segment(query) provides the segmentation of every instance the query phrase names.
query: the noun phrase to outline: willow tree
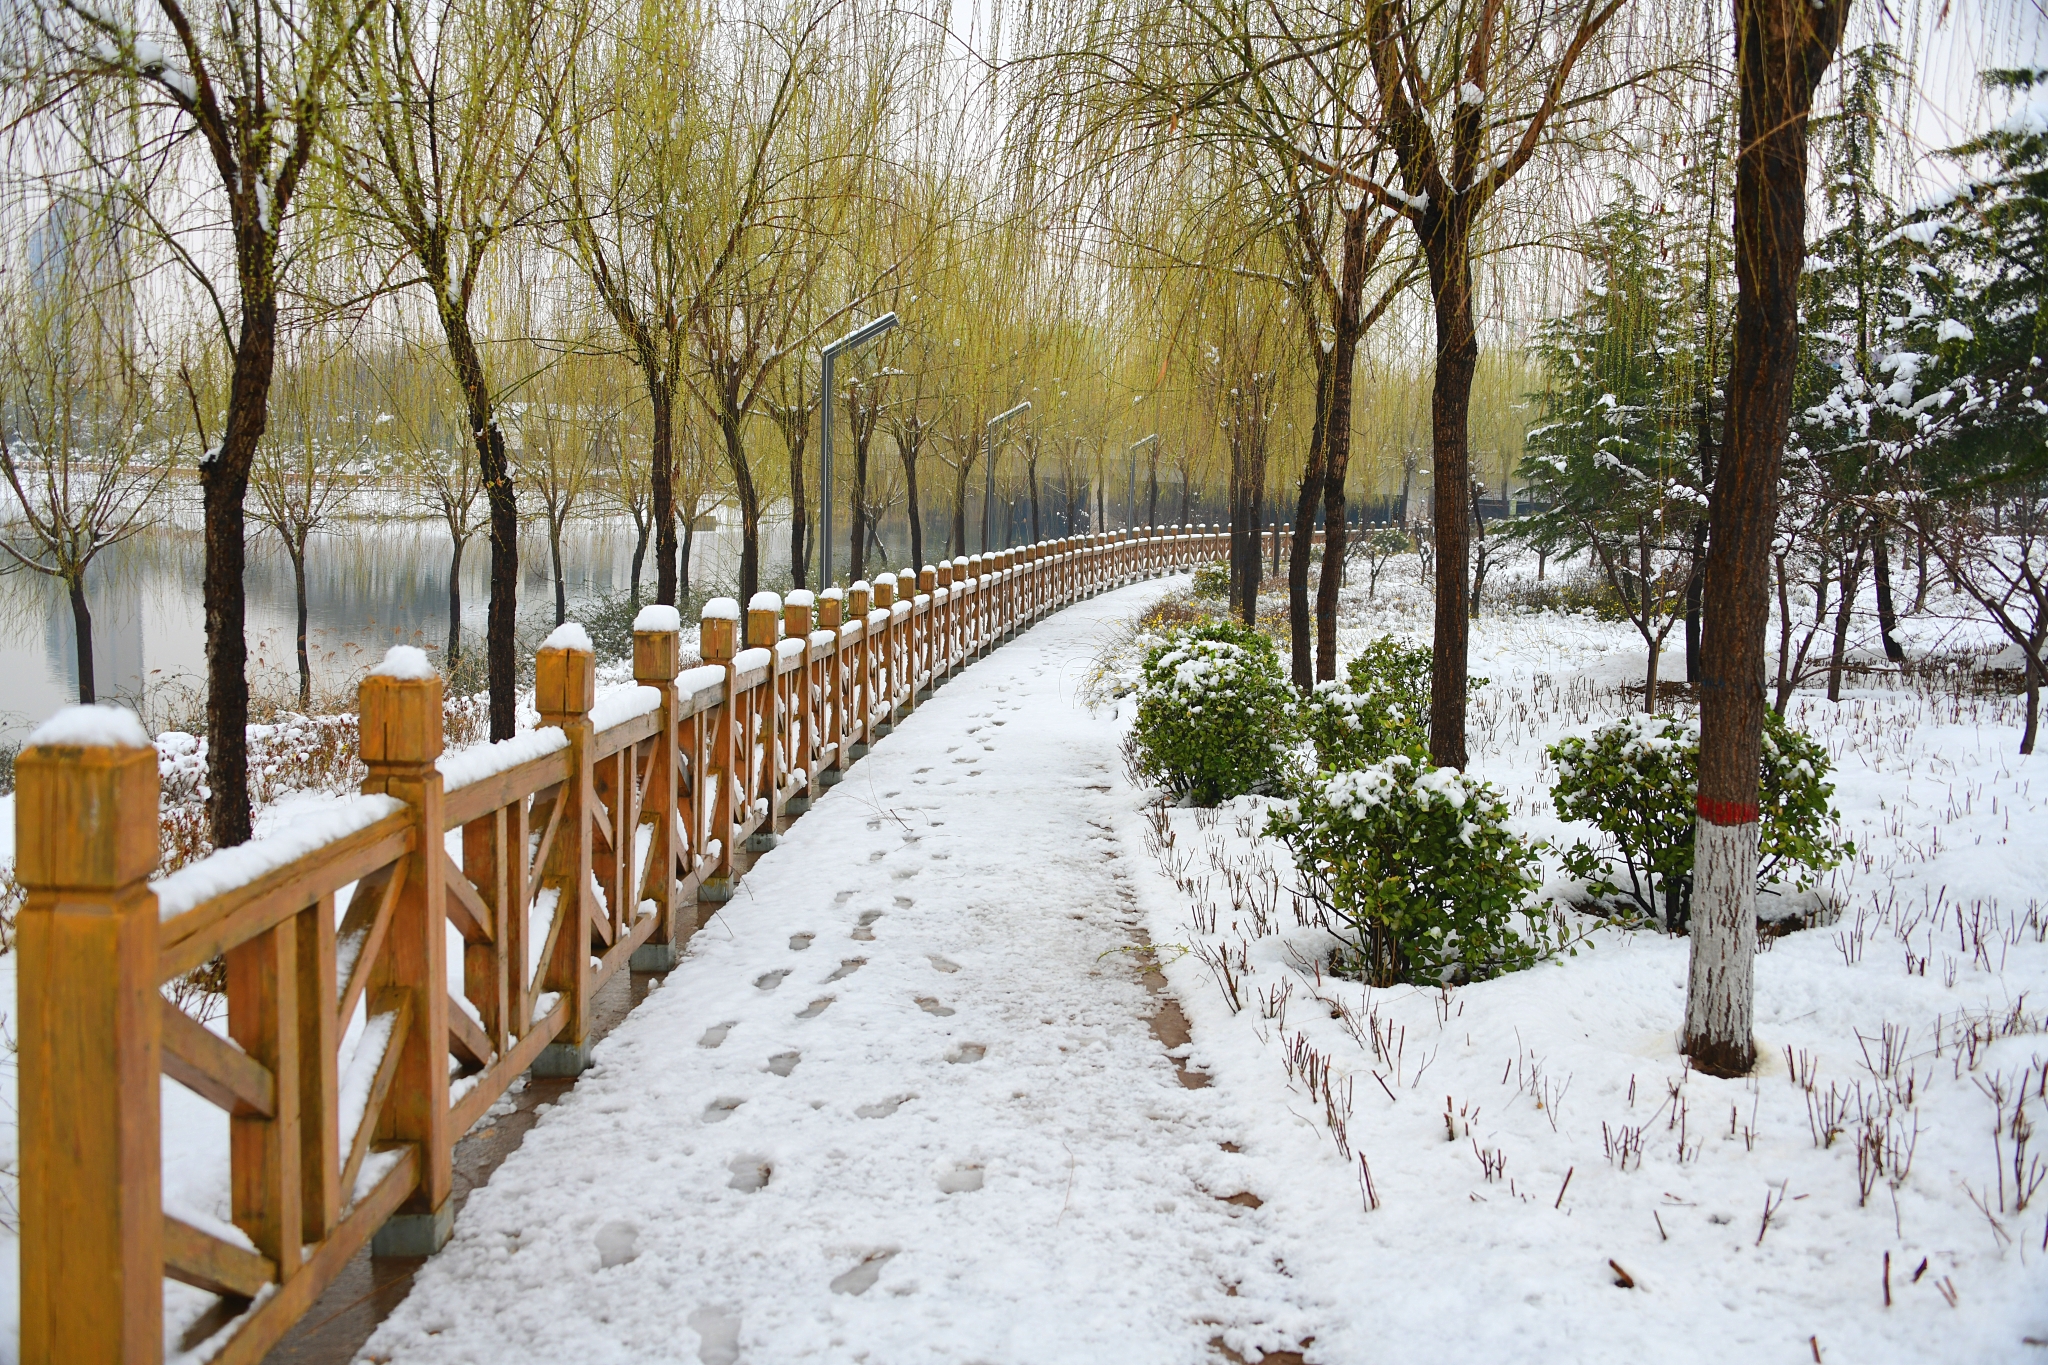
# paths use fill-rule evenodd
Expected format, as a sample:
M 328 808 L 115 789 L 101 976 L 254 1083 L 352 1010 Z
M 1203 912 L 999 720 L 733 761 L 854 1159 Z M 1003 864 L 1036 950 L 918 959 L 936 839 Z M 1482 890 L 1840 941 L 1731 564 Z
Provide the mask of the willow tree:
M 357 231 L 384 261 L 397 261 L 397 280 L 425 294 L 440 329 L 473 444 L 489 517 L 490 589 L 485 641 L 491 739 L 504 740 L 514 733 L 517 682 L 518 513 L 512 466 L 499 416 L 511 382 L 494 375 L 485 355 L 496 330 L 489 310 L 493 264 L 509 237 L 520 230 L 538 205 L 534 180 L 562 80 L 581 33 L 573 9 L 563 22 L 539 0 L 382 0 L 377 19 L 347 68 L 354 102 L 332 143 Z
M 1637 66 L 1606 59 L 1621 56 L 1608 31 L 1629 0 L 1535 0 L 1509 14 L 1504 0 L 1361 0 L 1359 34 L 1374 72 L 1374 120 L 1392 152 L 1395 173 L 1385 180 L 1347 174 L 1346 179 L 1409 222 L 1426 263 L 1435 323 L 1435 366 L 1431 418 L 1436 593 L 1430 729 L 1431 758 L 1438 765 L 1465 768 L 1471 575 L 1471 509 L 1460 491 L 1471 487 L 1470 407 L 1479 354 L 1472 265 L 1478 239 L 1504 188 L 1547 147 L 1582 134 L 1613 91 L 1644 78 Z
M 180 0 L 157 0 L 130 11 L 85 0 L 54 0 L 40 7 L 43 46 L 34 68 L 13 84 L 27 106 L 25 114 L 102 166 L 111 148 L 75 139 L 81 103 L 108 100 L 127 106 L 122 123 L 133 138 L 119 186 L 129 198 L 119 209 L 126 228 L 162 237 L 198 292 L 211 339 L 227 362 L 226 411 L 198 463 L 204 526 L 203 600 L 206 629 L 209 832 L 216 846 L 240 845 L 253 833 L 247 775 L 246 498 L 252 463 L 266 426 L 279 330 L 279 304 L 297 264 L 287 235 L 325 124 L 337 108 L 340 71 L 379 0 L 224 0 L 194 10 Z

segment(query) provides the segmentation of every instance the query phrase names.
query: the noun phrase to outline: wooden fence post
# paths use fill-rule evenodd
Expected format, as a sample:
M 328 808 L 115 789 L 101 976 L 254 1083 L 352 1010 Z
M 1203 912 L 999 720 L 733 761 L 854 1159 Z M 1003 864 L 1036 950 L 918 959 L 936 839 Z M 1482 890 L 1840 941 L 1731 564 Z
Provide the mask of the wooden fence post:
M 896 578 L 893 573 L 883 572 L 877 576 L 871 587 L 873 610 L 890 613 L 880 628 L 880 635 L 873 657 L 877 717 L 872 733 L 874 738 L 884 737 L 893 731 L 895 719 L 894 699 L 899 687 L 899 650 L 902 640 L 893 609 L 896 598 Z
M 393 910 L 385 947 L 373 965 L 369 988 L 372 1013 L 380 1013 L 379 1001 L 406 1004 L 407 1027 L 389 1097 L 377 1124 L 379 1142 L 416 1144 L 420 1183 L 373 1237 L 373 1256 L 425 1256 L 440 1249 L 452 1231 L 452 1136 L 449 1130 L 449 1051 L 445 897 L 447 858 L 443 844 L 442 779 L 435 762 L 443 750 L 442 681 L 418 652 L 395 649 L 359 686 L 359 750 L 368 770 L 362 791 L 393 796 L 409 805 L 415 822 L 414 846 L 403 862 L 403 882 Z
M 848 763 L 867 755 L 872 730 L 874 673 L 874 638 L 869 615 L 872 609 L 871 585 L 865 580 L 858 580 L 848 588 L 846 600 L 847 622 L 860 625 L 849 679 L 844 694 L 847 740 L 844 750 Z
M 649 762 L 641 806 L 642 821 L 652 825 L 645 873 L 640 881 L 636 895 L 656 902 L 658 922 L 650 937 L 631 956 L 628 970 L 662 972 L 673 969 L 682 945 L 696 924 L 693 913 L 685 929 L 679 910 L 676 827 L 681 755 L 677 739 L 677 702 L 675 682 L 680 673 L 680 615 L 672 608 L 644 608 L 636 619 L 633 637 L 633 676 L 639 685 L 655 687 L 662 697 L 659 706 L 660 725 Z M 624 843 L 624 857 L 634 856 L 631 840 Z
M 162 1359 L 163 1228 L 159 1118 L 162 1003 L 157 993 L 158 905 L 146 881 L 158 861 L 158 758 L 134 717 L 98 715 L 66 710 L 32 734 L 16 765 L 16 875 L 27 893 L 17 921 L 17 980 L 21 1357 L 25 1365 L 145 1365 Z
M 847 762 L 848 713 L 845 691 L 843 649 L 844 603 L 840 588 L 822 590 L 817 603 L 817 630 L 831 632 L 832 640 L 824 649 L 823 685 L 819 702 L 820 713 L 818 719 L 823 743 L 832 747 L 832 760 L 812 776 L 818 788 L 836 785 L 842 778 Z
M 730 900 L 733 893 L 733 865 L 732 832 L 736 823 L 735 784 L 738 779 L 738 738 L 745 730 L 739 719 L 734 684 L 739 616 L 737 601 L 719 597 L 706 603 L 700 621 L 700 658 L 705 665 L 721 665 L 726 673 L 723 696 L 711 736 L 705 771 L 698 776 L 700 796 L 708 784 L 715 784 L 708 825 L 718 849 L 700 886 L 699 899 L 715 903 Z
M 543 966 L 543 989 L 558 992 L 567 1008 L 565 1022 L 553 1042 L 541 1051 L 531 1069 L 534 1076 L 576 1076 L 588 1067 L 589 1058 L 589 997 L 592 897 L 591 809 L 593 805 L 590 707 L 594 699 L 594 655 L 589 650 L 551 638 L 536 654 L 535 702 L 542 727 L 559 727 L 568 741 L 566 776 L 556 796 L 555 831 L 541 877 L 541 886 L 559 890 L 553 951 Z
M 746 644 L 749 649 L 764 649 L 769 655 L 767 677 L 748 704 L 758 708 L 756 733 L 763 749 L 762 799 L 769 805 L 760 828 L 747 838 L 749 852 L 764 852 L 777 846 L 776 821 L 781 811 L 780 789 L 788 758 L 778 755 L 778 658 L 776 652 L 781 636 L 782 601 L 775 593 L 763 591 L 749 601 L 746 617 Z
M 937 591 L 939 585 L 938 568 L 928 563 L 917 574 L 918 593 L 926 599 L 925 623 L 919 632 L 921 671 L 924 679 L 918 699 L 927 700 L 940 681 L 944 638 L 942 612 Z
M 794 689 L 795 705 L 786 729 L 790 749 L 786 760 L 791 768 L 803 768 L 805 775 L 805 785 L 787 800 L 783 809 L 792 816 L 810 809 L 818 784 L 818 709 L 821 699 L 814 695 L 811 666 L 815 651 L 810 639 L 813 628 L 814 595 L 806 589 L 794 589 L 783 599 L 783 638 L 801 640 L 804 644 L 803 663 Z

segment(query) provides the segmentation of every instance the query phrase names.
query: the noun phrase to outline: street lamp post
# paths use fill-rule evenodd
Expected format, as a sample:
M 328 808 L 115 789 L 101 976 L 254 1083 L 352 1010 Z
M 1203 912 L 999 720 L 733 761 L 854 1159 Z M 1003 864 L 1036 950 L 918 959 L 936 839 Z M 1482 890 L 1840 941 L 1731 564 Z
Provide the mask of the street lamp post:
M 830 563 L 832 547 L 833 382 L 835 360 L 839 354 L 855 350 L 880 336 L 898 323 L 898 316 L 890 311 L 874 319 L 824 347 L 821 352 L 820 476 L 821 480 L 820 588 L 832 586 Z
M 983 554 L 990 553 L 993 522 L 993 504 L 995 488 L 993 461 L 993 431 L 1000 424 L 1032 407 L 1030 400 L 1026 400 L 992 418 L 984 426 L 984 453 L 986 469 L 983 526 Z

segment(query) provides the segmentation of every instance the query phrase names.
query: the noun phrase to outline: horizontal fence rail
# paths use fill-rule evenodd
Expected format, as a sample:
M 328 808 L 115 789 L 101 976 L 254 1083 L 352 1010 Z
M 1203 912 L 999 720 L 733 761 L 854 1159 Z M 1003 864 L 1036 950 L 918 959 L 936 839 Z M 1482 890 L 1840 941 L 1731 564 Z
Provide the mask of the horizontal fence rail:
M 779 818 L 797 813 L 947 677 L 1039 617 L 1109 587 L 1223 558 L 1228 537 L 1200 529 L 1068 538 L 889 575 L 838 590 L 712 604 L 699 625 L 700 666 L 684 668 L 679 616 L 657 607 L 635 622 L 632 687 L 596 699 L 593 656 L 573 643 L 537 653 L 536 731 L 454 755 L 442 753 L 442 681 L 429 669 L 384 665 L 358 692 L 363 791 L 336 809 L 158 878 L 158 767 L 149 747 L 32 745 L 17 763 L 17 875 L 28 894 L 18 919 L 21 1359 L 31 1365 L 162 1361 L 166 1276 L 223 1298 L 217 1362 L 258 1362 L 367 1242 L 376 1254 L 429 1255 L 451 1234 L 452 1149 L 520 1074 L 575 1075 L 589 1063 L 592 997 L 622 968 L 666 970 L 699 924 L 698 904 L 732 896 L 736 848 L 772 848 Z M 229 1115 L 232 1223 L 198 1226 L 163 1209 L 160 1093 L 166 1075 Z M 163 996 L 164 985 L 219 957 L 226 963 L 225 1035 L 194 1020 Z

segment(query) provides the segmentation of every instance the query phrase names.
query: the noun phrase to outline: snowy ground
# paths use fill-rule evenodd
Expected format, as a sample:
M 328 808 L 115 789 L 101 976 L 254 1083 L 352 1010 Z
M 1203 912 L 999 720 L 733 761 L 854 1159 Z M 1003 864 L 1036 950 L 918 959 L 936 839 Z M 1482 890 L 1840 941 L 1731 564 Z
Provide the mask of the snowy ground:
M 595 1067 L 468 1203 L 451 1242 L 364 1354 L 403 1362 L 600 1361 L 1215 1361 L 1215 1338 L 1255 1355 L 1320 1331 L 1337 1309 L 1288 1277 L 1271 1217 L 1225 1200 L 1254 1182 L 1245 1119 L 1208 1090 L 1185 1090 L 1146 1022 L 1149 1005 L 1131 956 L 1134 858 L 1116 832 L 1137 802 L 1117 770 L 1115 722 L 1075 701 L 1102 622 L 1129 617 L 1157 584 L 1103 596 L 1043 623 L 965 671 L 863 760 L 760 863 L 662 986 L 598 1048 Z
M 1193 1063 L 1209 1070 L 1244 1132 L 1247 1162 L 1296 1284 L 1337 1310 L 1319 1322 L 1309 1360 L 1353 1361 L 1423 1352 L 1441 1360 L 2048 1360 L 2048 1183 L 2023 1202 L 2017 1185 L 2048 1173 L 2038 1140 L 2015 1156 L 2014 1096 L 2031 1093 L 2019 1133 L 2045 1118 L 2043 1006 L 2048 1004 L 2048 826 L 2037 760 L 2019 759 L 2017 698 L 1934 698 L 1873 678 L 1834 704 L 1811 692 L 1794 699 L 1793 720 L 1825 737 L 1836 762 L 1845 830 L 1860 854 L 1825 887 L 1842 920 L 1775 941 L 1757 962 L 1759 1075 L 1737 1082 L 1691 1075 L 1673 1046 L 1685 994 L 1686 941 L 1600 928 L 1576 957 L 1458 991 L 1371 990 L 1320 973 L 1331 939 L 1296 915 L 1284 850 L 1256 837 L 1263 801 L 1249 797 L 1220 812 L 1124 810 L 1118 829 L 1147 868 L 1140 881 L 1151 934 L 1194 1024 Z M 1643 649 L 1628 624 L 1552 615 L 1487 617 L 1474 625 L 1473 672 L 1492 678 L 1473 708 L 1473 767 L 1506 790 L 1524 833 L 1570 839 L 1550 808 L 1544 746 L 1631 706 L 1614 688 L 1643 679 Z M 1411 580 L 1347 602 L 1346 650 L 1387 632 L 1428 640 L 1428 604 Z M 1935 620 L 1908 627 L 1927 650 L 1967 632 Z M 1684 676 L 1674 649 L 1664 676 Z

